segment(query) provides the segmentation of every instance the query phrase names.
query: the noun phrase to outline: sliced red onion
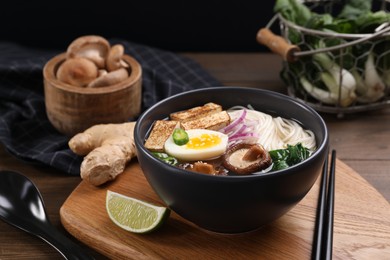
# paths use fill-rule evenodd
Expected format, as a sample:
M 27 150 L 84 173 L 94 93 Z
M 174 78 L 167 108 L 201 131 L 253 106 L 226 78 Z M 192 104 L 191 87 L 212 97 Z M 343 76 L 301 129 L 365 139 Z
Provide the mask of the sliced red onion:
M 224 128 L 219 131 L 223 132 L 229 136 L 229 146 L 240 142 L 251 143 L 256 143 L 258 139 L 258 135 L 254 133 L 255 130 L 259 123 L 255 120 L 249 120 L 251 119 L 246 120 L 247 111 L 244 107 L 244 109 L 242 109 L 242 113 L 230 124 Z
M 228 134 L 229 137 L 233 136 L 237 134 L 243 133 L 246 129 L 247 131 L 247 129 L 246 125 L 242 124 L 244 125 L 238 126 L 233 130 L 235 131 L 232 131 L 229 133 Z
M 245 118 L 247 111 L 246 113 L 246 109 L 243 109 L 241 115 L 230 124 L 224 128 L 220 130 L 221 132 L 226 133 L 230 132 L 233 129 L 242 122 Z
M 258 138 L 258 137 L 256 134 L 252 133 L 247 133 L 245 134 L 238 134 L 231 137 L 229 137 L 229 141 L 231 140 L 233 141 L 239 139 L 244 139 L 252 137 L 254 137 Z

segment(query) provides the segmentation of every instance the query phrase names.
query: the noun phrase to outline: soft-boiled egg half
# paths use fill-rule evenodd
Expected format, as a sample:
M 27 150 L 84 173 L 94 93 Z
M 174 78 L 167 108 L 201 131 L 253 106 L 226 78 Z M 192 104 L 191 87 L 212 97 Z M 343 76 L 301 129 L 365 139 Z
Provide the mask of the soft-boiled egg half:
M 190 140 L 186 144 L 182 145 L 177 145 L 174 141 L 172 135 L 166 140 L 164 147 L 166 153 L 180 160 L 187 161 L 191 161 L 206 160 L 215 158 L 220 156 L 226 152 L 228 141 L 228 137 L 227 135 L 217 131 L 202 129 L 192 129 L 186 131 Z

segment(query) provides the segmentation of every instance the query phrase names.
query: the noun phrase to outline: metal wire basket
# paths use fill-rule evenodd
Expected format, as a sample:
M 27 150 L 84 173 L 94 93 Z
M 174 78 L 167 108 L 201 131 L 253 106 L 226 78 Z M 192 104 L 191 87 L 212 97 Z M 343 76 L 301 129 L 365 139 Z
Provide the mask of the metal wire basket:
M 390 21 L 382 24 L 370 33 L 358 34 L 347 34 L 309 29 L 298 25 L 287 20 L 280 14 L 276 14 L 265 27 L 258 31 L 257 40 L 268 47 L 274 52 L 280 54 L 284 59 L 281 77 L 288 87 L 288 94 L 321 112 L 334 113 L 341 117 L 345 114 L 380 109 L 390 104 Z M 325 13 L 332 14 L 344 1 L 336 1 L 312 0 L 303 2 L 312 10 L 320 9 Z M 327 72 L 338 70 L 339 79 L 336 79 L 338 89 L 331 94 L 328 82 L 325 77 Z M 326 55 L 331 61 L 332 66 L 325 68 L 321 66 L 317 59 L 321 53 Z M 350 96 L 346 99 L 346 82 L 352 75 L 354 80 L 354 89 L 347 90 Z M 281 36 L 275 35 L 270 29 L 276 21 L 279 21 Z M 379 6 L 380 10 L 386 11 L 388 0 L 383 0 Z M 311 44 L 312 42 L 325 43 L 319 47 Z M 376 81 L 371 80 L 373 73 L 376 73 Z M 329 96 L 318 96 L 320 92 Z

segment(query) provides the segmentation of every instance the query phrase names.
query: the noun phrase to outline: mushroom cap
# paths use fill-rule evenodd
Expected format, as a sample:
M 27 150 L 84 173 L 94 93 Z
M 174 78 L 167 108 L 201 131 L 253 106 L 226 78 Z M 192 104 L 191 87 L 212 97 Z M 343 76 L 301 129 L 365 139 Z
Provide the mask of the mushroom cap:
M 272 164 L 272 160 L 268 152 L 259 144 L 238 143 L 232 146 L 227 150 L 223 156 L 223 163 L 224 167 L 231 171 L 241 175 L 251 174 L 257 171 L 265 169 Z M 252 149 L 254 154 L 248 155 L 248 151 L 252 153 Z
M 82 57 L 87 58 L 94 62 L 98 68 L 105 68 L 105 60 L 107 56 L 110 49 L 110 43 L 104 38 L 100 36 L 94 35 L 86 35 L 75 39 L 73 42 L 71 42 L 67 49 L 67 59 L 72 58 L 78 57 Z
M 106 67 L 108 71 L 113 71 L 122 68 L 127 68 L 128 66 L 128 64 L 123 61 L 122 58 L 124 54 L 124 49 L 123 45 L 119 44 L 117 44 L 112 46 L 107 56 L 106 61 Z
M 117 70 L 109 72 L 105 74 L 100 76 L 88 84 L 88 87 L 95 88 L 108 86 L 116 84 L 124 80 L 129 77 L 129 73 L 128 73 L 127 69 L 123 68 Z
M 73 58 L 65 60 L 59 67 L 56 73 L 57 79 L 68 84 L 79 87 L 84 87 L 88 85 L 92 81 L 98 77 L 98 70 L 97 66 L 93 62 L 88 59 L 80 57 L 76 57 L 78 58 Z

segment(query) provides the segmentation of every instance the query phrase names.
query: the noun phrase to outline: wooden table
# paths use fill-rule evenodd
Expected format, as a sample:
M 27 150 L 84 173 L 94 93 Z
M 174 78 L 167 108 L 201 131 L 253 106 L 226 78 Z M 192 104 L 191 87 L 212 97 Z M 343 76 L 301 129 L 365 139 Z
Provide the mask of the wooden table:
M 390 107 L 381 110 L 349 115 L 342 119 L 338 119 L 335 115 L 327 114 L 322 114 L 328 126 L 330 133 L 330 144 L 332 149 L 336 149 L 338 158 L 360 174 L 390 202 Z M 184 55 L 196 60 L 224 85 L 242 86 L 268 89 L 280 92 L 286 93 L 286 89 L 279 77 L 279 72 L 281 68 L 281 59 L 274 54 L 242 53 L 231 54 L 185 53 Z M 80 178 L 67 176 L 47 167 L 28 163 L 17 159 L 5 151 L 4 147 L 0 144 L 0 170 L 15 170 L 23 173 L 31 179 L 39 188 L 45 201 L 49 217 L 55 226 L 67 234 L 60 221 L 59 209 L 69 195 L 80 183 Z M 5 223 L 0 221 L 0 259 L 61 259 L 58 253 L 44 242 Z M 106 258 L 87 247 L 83 247 L 99 260 Z

